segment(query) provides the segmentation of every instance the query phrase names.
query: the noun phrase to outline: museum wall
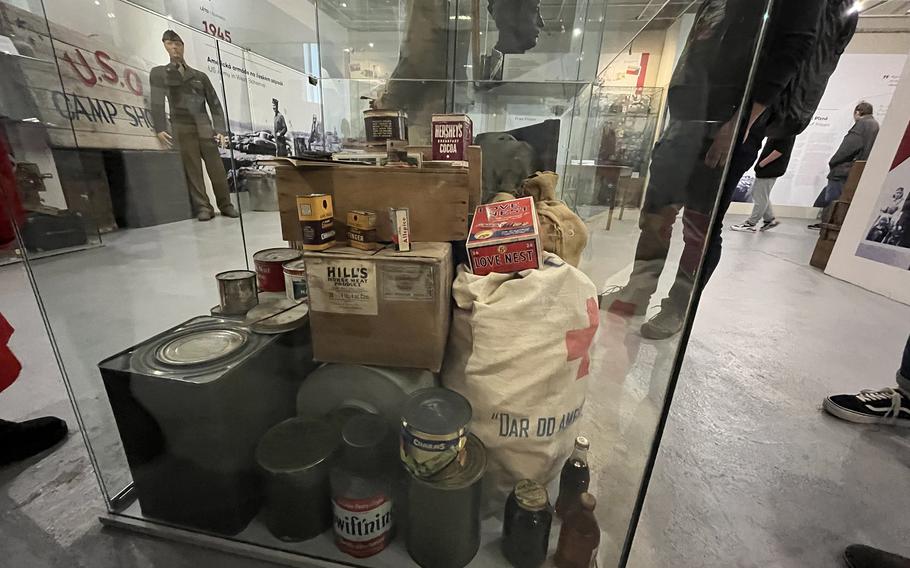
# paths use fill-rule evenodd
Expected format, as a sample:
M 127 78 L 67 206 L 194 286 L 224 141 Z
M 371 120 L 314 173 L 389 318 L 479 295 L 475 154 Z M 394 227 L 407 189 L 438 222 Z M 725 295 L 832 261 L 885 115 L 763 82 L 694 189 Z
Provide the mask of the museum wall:
M 910 62 L 905 67 L 888 113 L 884 118 L 880 132 L 838 237 L 826 270 L 828 274 L 906 304 L 910 304 L 910 249 L 900 243 L 881 242 L 881 231 L 874 230 L 884 220 L 892 225 L 908 222 L 906 218 L 901 222 L 901 216 L 908 203 L 907 192 L 910 188 L 910 159 L 900 159 L 910 147 Z M 906 188 L 901 197 L 895 196 L 899 187 Z

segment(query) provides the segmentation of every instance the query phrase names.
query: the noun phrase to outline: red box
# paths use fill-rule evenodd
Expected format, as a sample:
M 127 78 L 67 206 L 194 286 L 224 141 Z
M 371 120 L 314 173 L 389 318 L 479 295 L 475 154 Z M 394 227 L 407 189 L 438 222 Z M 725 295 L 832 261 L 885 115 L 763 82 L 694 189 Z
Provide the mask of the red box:
M 539 268 L 541 263 L 541 251 L 538 222 L 535 206 L 531 196 L 517 199 L 484 205 L 477 207 L 472 223 L 468 240 L 466 245 L 471 269 L 474 274 L 483 276 L 492 272 L 511 273 L 523 270 Z
M 465 114 L 434 114 L 431 121 L 432 139 L 432 160 L 438 160 L 462 162 L 467 162 L 467 150 L 473 141 L 472 120 Z

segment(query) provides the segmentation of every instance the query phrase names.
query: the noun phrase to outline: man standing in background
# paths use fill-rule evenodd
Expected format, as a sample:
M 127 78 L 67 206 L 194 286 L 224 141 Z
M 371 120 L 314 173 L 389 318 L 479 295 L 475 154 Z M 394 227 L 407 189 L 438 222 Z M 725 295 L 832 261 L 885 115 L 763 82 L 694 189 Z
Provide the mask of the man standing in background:
M 224 112 L 210 79 L 205 73 L 189 67 L 184 60 L 184 43 L 178 34 L 171 29 L 163 33 L 162 41 L 171 61 L 166 65 L 154 67 L 150 73 L 152 119 L 157 136 L 167 148 L 173 147 L 175 140 L 181 156 L 192 203 L 199 221 L 210 221 L 214 216 L 214 210 L 208 198 L 203 178 L 202 163 L 204 163 L 215 194 L 219 211 L 224 217 L 237 218 L 239 214 L 230 199 L 227 177 L 215 140 L 216 133 L 222 143 L 226 134 Z M 170 113 L 170 134 L 165 113 L 165 97 L 168 101 Z
M 815 201 L 814 206 L 827 210 L 833 202 L 839 199 L 848 176 L 854 162 L 858 160 L 867 160 L 879 130 L 879 124 L 873 116 L 873 108 L 870 103 L 863 101 L 856 106 L 854 112 L 854 124 L 845 136 L 838 149 L 829 161 L 829 171 L 827 184 Z M 821 223 L 808 225 L 808 229 L 821 229 Z M 821 218 L 825 222 L 829 216 L 828 211 L 823 211 Z
M 755 179 L 752 190 L 753 204 L 752 214 L 744 223 L 731 226 L 731 230 L 747 232 L 766 231 L 780 225 L 774 215 L 770 198 L 772 188 L 777 179 L 785 174 L 789 163 L 796 136 L 790 136 L 782 139 L 767 138 L 764 147 L 755 168 Z M 760 220 L 764 221 L 760 229 L 756 226 Z
M 279 110 L 279 103 L 278 99 L 273 98 L 272 103 L 274 114 L 274 125 L 273 132 L 275 137 L 276 147 L 276 155 L 280 157 L 288 155 L 288 150 L 286 134 L 288 130 L 285 118 Z

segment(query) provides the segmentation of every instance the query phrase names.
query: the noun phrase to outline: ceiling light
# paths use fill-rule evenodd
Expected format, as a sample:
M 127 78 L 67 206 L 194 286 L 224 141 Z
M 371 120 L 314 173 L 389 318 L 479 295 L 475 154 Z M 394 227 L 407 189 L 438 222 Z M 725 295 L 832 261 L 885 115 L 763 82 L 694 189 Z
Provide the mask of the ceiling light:
M 852 14 L 857 13 L 861 11 L 863 7 L 861 1 L 857 1 L 848 9 L 847 14 Z
M 100 6 L 101 3 L 100 0 L 94 0 L 94 4 L 97 6 Z
M 374 47 L 374 43 L 373 42 L 369 42 L 368 45 L 371 49 L 372 48 Z
M 346 8 L 348 7 L 348 4 L 346 2 L 342 2 L 341 5 L 341 7 Z
M 576 37 L 580 36 L 582 33 L 582 29 L 577 27 L 573 29 L 573 36 Z
M 112 12 L 108 12 L 107 15 L 107 17 L 112 19 L 116 17 L 116 15 Z

